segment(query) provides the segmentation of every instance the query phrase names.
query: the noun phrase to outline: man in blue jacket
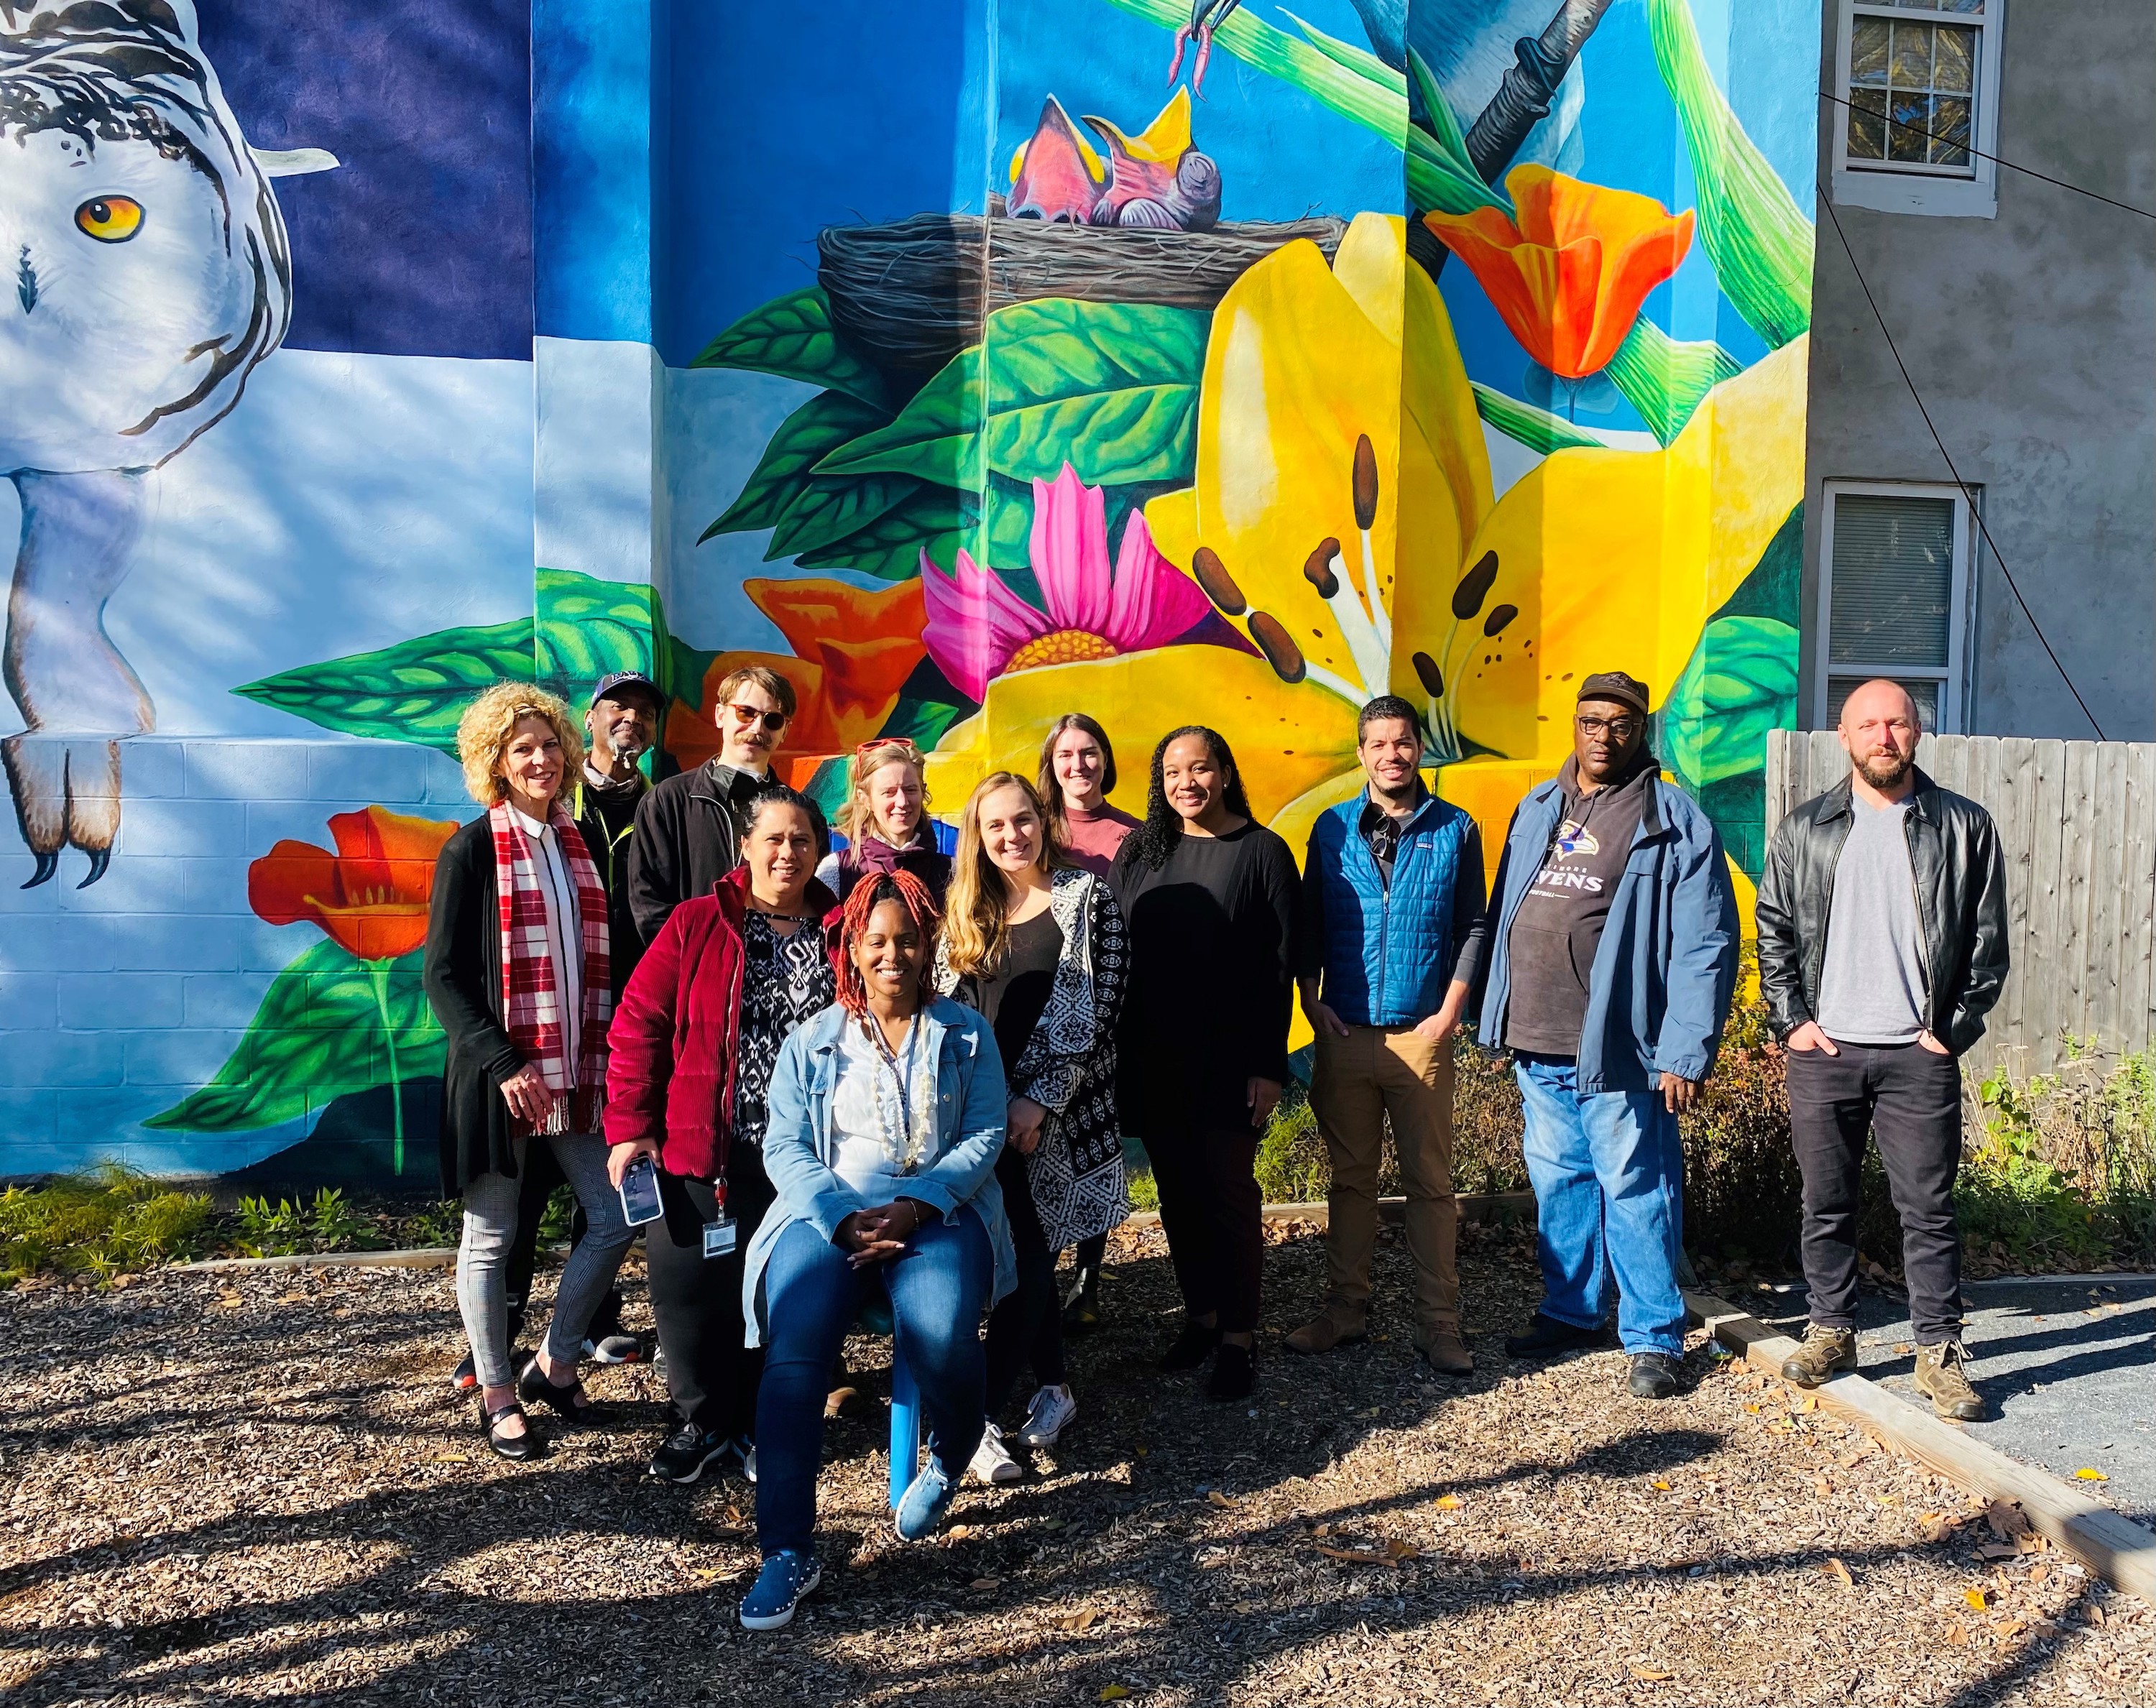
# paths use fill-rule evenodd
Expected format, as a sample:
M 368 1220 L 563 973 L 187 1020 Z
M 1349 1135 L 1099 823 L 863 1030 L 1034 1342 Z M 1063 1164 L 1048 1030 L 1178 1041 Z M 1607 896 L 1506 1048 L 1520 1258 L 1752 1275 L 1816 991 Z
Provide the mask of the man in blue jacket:
M 1485 910 L 1480 833 L 1470 815 L 1430 794 L 1419 773 L 1424 736 L 1413 705 L 1391 695 L 1368 701 L 1358 716 L 1358 755 L 1368 780 L 1363 792 L 1320 817 L 1311 833 L 1300 895 L 1296 959 L 1298 991 L 1316 1038 L 1312 1103 L 1331 1162 L 1326 1304 L 1318 1316 L 1286 1337 L 1291 1351 L 1318 1353 L 1366 1334 L 1383 1126 L 1389 1116 L 1406 1194 L 1405 1233 L 1414 1272 L 1417 1351 L 1440 1374 L 1468 1376 L 1475 1367 L 1460 1334 L 1455 1201 L 1451 1177 L 1453 1041 L 1470 990 L 1455 971 Z
M 1489 961 L 1477 1030 L 1484 1044 L 1512 1051 L 1526 1110 L 1525 1161 L 1537 1201 L 1538 1253 L 1547 1295 L 1528 1331 L 1507 1341 L 1512 1357 L 1535 1359 L 1604 1341 L 1609 1272 L 1616 1276 L 1620 1341 L 1630 1356 L 1630 1393 L 1657 1400 L 1677 1393 L 1686 1319 L 1680 1285 L 1682 1162 L 1677 1122 L 1711 1069 L 1733 993 L 1741 926 L 1721 843 L 1711 820 L 1685 792 L 1662 781 L 1645 741 L 1650 706 L 1645 685 L 1620 671 L 1589 676 L 1579 688 L 1573 754 L 1555 780 L 1532 789 L 1516 808 L 1499 865 L 1484 944 Z

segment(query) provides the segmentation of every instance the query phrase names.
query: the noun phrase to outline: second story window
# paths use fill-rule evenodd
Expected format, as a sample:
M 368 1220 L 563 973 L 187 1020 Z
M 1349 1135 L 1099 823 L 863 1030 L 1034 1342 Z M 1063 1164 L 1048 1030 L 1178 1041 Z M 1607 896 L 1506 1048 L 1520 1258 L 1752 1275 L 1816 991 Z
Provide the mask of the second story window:
M 1859 205 L 1893 211 L 1989 213 L 1994 206 L 1990 154 L 1995 135 L 1999 40 L 2005 0 L 1841 0 L 1835 156 L 1836 193 Z

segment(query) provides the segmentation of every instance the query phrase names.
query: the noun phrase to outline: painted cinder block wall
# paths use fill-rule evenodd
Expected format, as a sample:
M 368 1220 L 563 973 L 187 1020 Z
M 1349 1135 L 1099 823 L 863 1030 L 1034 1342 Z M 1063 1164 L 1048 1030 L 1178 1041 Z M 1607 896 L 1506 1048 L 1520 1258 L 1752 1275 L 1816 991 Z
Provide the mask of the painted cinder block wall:
M 164 1173 L 430 1190 L 434 1090 L 411 923 L 430 847 L 472 811 L 446 746 L 460 700 L 512 670 L 578 694 L 619 663 L 650 669 L 670 692 L 667 744 L 686 763 L 709 746 L 709 689 L 731 659 L 767 659 L 804 695 L 788 772 L 829 798 L 855 741 L 901 731 L 933 746 L 941 811 L 986 767 L 1029 757 L 1042 716 L 1075 703 L 1102 713 L 1127 748 L 1121 801 L 1135 804 L 1160 721 L 1203 716 L 1237 742 L 1260 813 L 1298 843 L 1315 812 L 1351 792 L 1353 696 L 1387 686 L 1422 699 L 1444 743 L 1437 784 L 1498 833 L 1517 793 L 1554 769 L 1576 674 L 1621 664 L 1650 677 L 1664 759 L 1724 823 L 1739 878 L 1752 866 L 1764 731 L 1793 718 L 1815 0 L 1611 0 L 1541 126 L 1508 158 L 1553 173 L 1489 189 L 1435 130 L 1409 169 L 1404 51 L 1352 0 L 1247 8 L 1213 46 L 1201 100 L 1168 100 L 1172 0 L 834 0 L 814 12 L 680 0 L 201 0 L 195 42 L 261 163 L 290 240 L 290 328 L 230 410 L 141 480 L 145 521 L 105 620 L 154 707 L 155 728 L 120 741 L 123 794 L 101 878 L 90 831 L 41 856 L 0 813 L 0 1175 L 116 1160 Z M 952 444 L 882 471 L 780 467 L 806 411 L 846 423 L 831 460 L 879 432 L 903 441 L 939 395 L 932 371 L 799 325 L 829 310 L 825 250 L 920 214 L 957 215 L 978 259 L 1019 191 L 1016 157 L 1065 147 L 1075 217 L 1111 189 L 1111 137 L 1218 168 L 1223 218 L 1253 245 L 1200 301 L 1127 276 L 1146 229 L 1102 232 L 1116 279 L 999 299 L 983 356 L 953 346 Z M 1415 0 L 1404 28 L 1463 130 L 1556 0 Z M 1534 244 L 1540 183 L 1644 263 L 1572 300 L 1539 300 L 1468 212 Z M 1776 188 L 1703 234 L 1691 151 L 1707 134 L 1756 151 Z M 1069 662 L 1039 665 L 959 597 L 961 572 L 993 581 Z M 1301 567 L 1319 536 L 1346 541 L 1340 579 L 1363 598 L 1362 527 L 1377 577 L 1357 632 Z M 1152 622 L 1104 621 L 1083 595 L 1111 570 L 1152 577 Z M 1010 416 L 1006 387 L 1087 374 L 1060 415 Z M 10 324 L 0 299 L 0 382 L 24 391 L 31 312 Z M 1382 498 L 1368 521 L 1350 498 L 1358 436 L 1371 439 Z M 366 891 L 405 923 L 365 929 L 314 904 Z M 1250 606 L 1193 580 L 1200 548 L 1234 561 Z M 862 525 L 789 548 L 825 502 L 863 507 Z M 1179 203 L 1178 254 L 1206 259 L 1226 239 Z M 1218 326 L 1253 361 L 1315 377 L 1248 389 Z M 106 732 L 85 725 L 26 733 L 93 756 Z M 133 311 L 162 325 L 180 309 L 142 280 Z M 1298 643 L 1292 657 L 1253 623 L 1261 607 Z

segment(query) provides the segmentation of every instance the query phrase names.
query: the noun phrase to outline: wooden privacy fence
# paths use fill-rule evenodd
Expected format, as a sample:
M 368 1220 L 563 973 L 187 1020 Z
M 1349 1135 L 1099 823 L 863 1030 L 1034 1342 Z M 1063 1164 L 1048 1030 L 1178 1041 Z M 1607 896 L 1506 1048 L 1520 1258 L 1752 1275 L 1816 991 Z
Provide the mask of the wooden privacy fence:
M 2104 1052 L 2144 1049 L 2152 1041 L 2152 947 L 2156 947 L 2156 744 L 1925 735 L 1919 744 L 1918 763 L 1936 782 L 1987 807 L 1998 825 L 2007 869 L 2011 974 L 1970 1064 L 1982 1070 L 2001 1062 L 2016 1073 L 2051 1069 L 2066 1057 L 2067 1038 L 2094 1039 Z M 1768 738 L 1765 815 L 1768 834 L 1792 808 L 1840 781 L 1850 767 L 1836 733 L 1776 731 Z

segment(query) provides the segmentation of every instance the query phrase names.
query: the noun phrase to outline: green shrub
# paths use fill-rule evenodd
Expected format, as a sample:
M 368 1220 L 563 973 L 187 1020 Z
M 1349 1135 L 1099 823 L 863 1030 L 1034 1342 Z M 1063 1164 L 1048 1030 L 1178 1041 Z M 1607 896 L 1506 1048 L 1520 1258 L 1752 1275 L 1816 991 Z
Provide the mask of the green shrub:
M 207 1195 L 175 1191 L 115 1163 L 80 1175 L 64 1177 L 38 1187 L 12 1187 L 0 1192 L 0 1286 L 11 1286 L 27 1275 L 50 1272 L 86 1275 L 101 1282 L 162 1263 L 188 1260 L 201 1255 L 210 1242 L 211 1203 Z

